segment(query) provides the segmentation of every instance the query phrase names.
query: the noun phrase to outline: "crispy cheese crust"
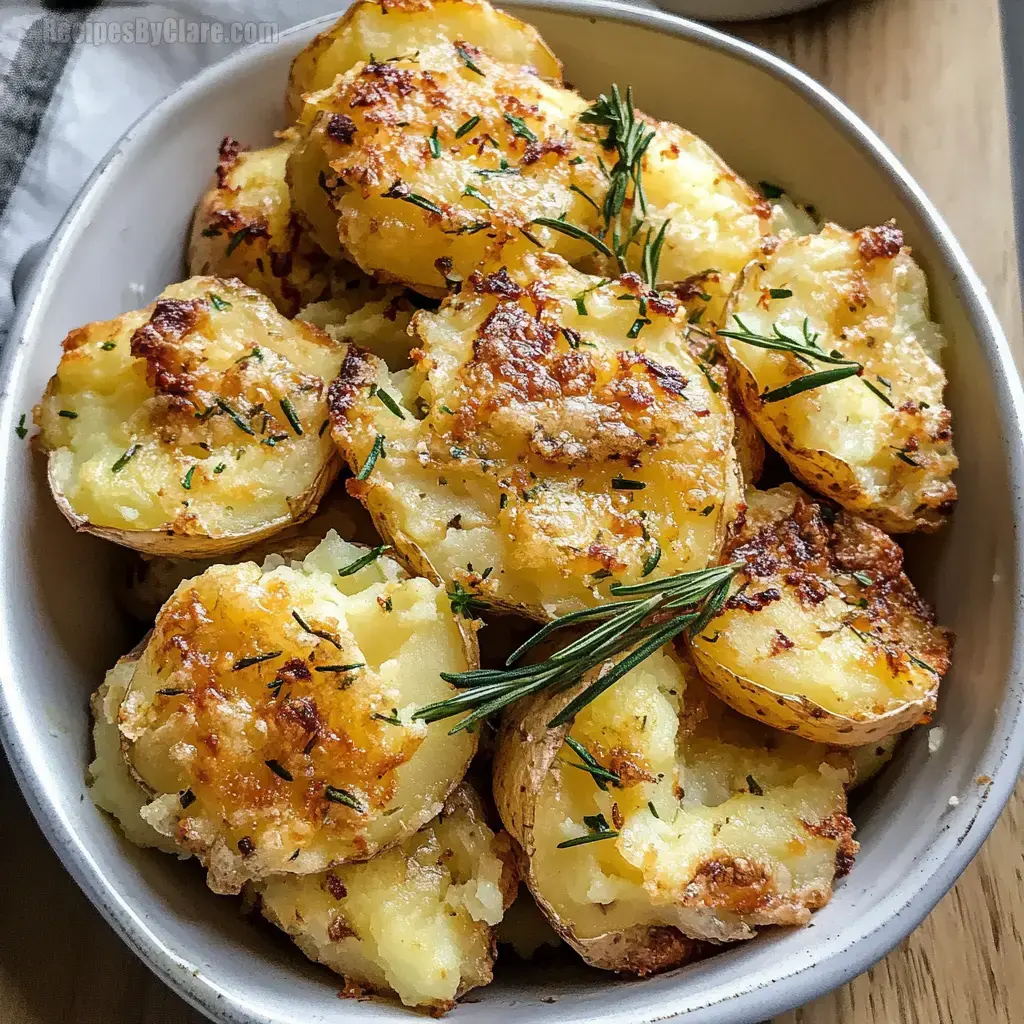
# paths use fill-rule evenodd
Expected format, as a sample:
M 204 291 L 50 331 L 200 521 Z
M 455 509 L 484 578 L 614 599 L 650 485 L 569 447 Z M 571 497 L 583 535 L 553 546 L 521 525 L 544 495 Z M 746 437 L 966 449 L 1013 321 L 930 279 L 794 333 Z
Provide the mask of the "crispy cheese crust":
M 845 755 L 774 731 L 738 715 L 711 695 L 687 659 L 667 647 L 639 666 L 581 711 L 570 728 L 548 729 L 547 723 L 568 698 L 562 694 L 517 704 L 502 726 L 495 764 L 495 794 L 502 820 L 522 849 L 529 888 L 558 931 L 593 966 L 645 975 L 686 961 L 701 951 L 701 944 L 750 939 L 758 926 L 806 924 L 812 911 L 829 901 L 834 879 L 849 870 L 857 847 L 846 811 L 845 788 L 853 779 L 852 760 Z M 621 781 L 602 791 L 588 772 L 569 767 L 581 760 L 564 741 L 568 734 Z M 559 848 L 603 828 L 614 833 L 605 839 Z
M 738 481 L 731 412 L 723 389 L 714 390 L 690 354 L 675 300 L 648 303 L 647 324 L 632 341 L 628 335 L 637 319 L 639 280 L 629 275 L 606 285 L 573 270 L 557 257 L 541 253 L 518 266 L 474 274 L 437 314 L 419 313 L 413 323 L 419 345 L 412 372 L 391 378 L 382 362 L 352 348 L 329 392 L 334 437 L 353 471 L 367 478 L 348 481 L 349 491 L 364 501 L 379 530 L 416 571 L 435 572 L 488 604 L 543 619 L 595 603 L 607 577 L 633 582 L 647 575 L 702 568 L 717 557 L 737 496 Z M 362 474 L 376 445 L 384 449 L 368 473 Z M 388 403 L 402 403 L 397 416 Z
M 786 460 L 794 474 L 807 485 L 890 532 L 938 529 L 956 503 L 956 489 L 950 478 L 958 463 L 953 450 L 950 413 L 944 404 L 945 375 L 938 360 L 944 336 L 929 318 L 927 282 L 894 224 L 852 232 L 827 224 L 820 234 L 787 239 L 768 258 L 749 264 L 729 302 L 729 330 L 736 330 L 735 315 L 754 333 L 770 336 L 775 326 L 792 338 L 802 339 L 805 324 L 824 352 L 836 351 L 864 365 L 864 374 L 822 386 L 787 399 L 765 404 L 759 395 L 810 372 L 795 356 L 724 338 L 720 341 L 749 414 L 768 441 Z M 870 382 L 883 399 L 864 385 Z
M 475 635 L 452 616 L 444 592 L 423 579 L 410 579 L 386 556 L 345 577 L 337 572 L 365 552 L 331 535 L 300 564 L 271 558 L 262 569 L 254 563 L 215 567 L 181 584 L 161 610 L 119 711 L 119 726 L 131 771 L 154 797 L 142 813 L 151 824 L 205 864 L 213 891 L 237 892 L 245 881 L 283 872 L 305 874 L 350 860 L 363 860 L 415 831 L 438 811 L 449 791 L 462 777 L 476 744 L 465 732 L 449 738 L 444 727 L 412 720 L 412 709 L 455 692 L 438 674 L 476 666 Z
M 261 910 L 265 917 L 288 933 L 306 955 L 345 977 L 345 992 L 396 993 L 406 1005 L 430 1007 L 435 1013 L 454 1008 L 456 998 L 491 981 L 496 949 L 493 930 L 516 895 L 518 877 L 506 833 L 495 834 L 486 822 L 478 796 L 464 784 L 451 795 L 441 815 L 395 847 L 364 863 L 346 865 L 313 875 L 276 877 L 259 886 Z
M 724 560 L 744 562 L 723 611 L 692 641 L 697 666 L 718 695 L 738 710 L 805 738 L 847 746 L 866 744 L 911 727 L 934 710 L 939 683 L 950 664 L 952 636 L 935 624 L 934 613 L 920 598 L 902 569 L 903 555 L 898 545 L 881 531 L 846 511 L 837 513 L 814 502 L 796 486 L 788 484 L 766 492 L 748 491 L 745 518 L 723 553 Z
M 53 495 L 72 525 L 145 552 L 195 557 L 235 551 L 310 515 L 340 468 L 329 437 L 319 431 L 326 418 L 326 387 L 342 362 L 343 346 L 312 325 L 283 318 L 266 298 L 236 280 L 201 277 L 168 287 L 151 306 L 72 331 L 64 341 L 60 364 L 35 412 Z
M 469 43 L 448 42 L 393 61 L 357 64 L 322 91 L 309 96 L 298 127 L 300 137 L 287 169 L 294 199 L 322 247 L 336 255 L 344 252 L 368 273 L 407 284 L 429 294 L 444 294 L 448 277 L 464 278 L 489 257 L 508 259 L 537 246 L 525 234 L 535 217 L 567 215 L 572 224 L 594 224 L 597 214 L 584 195 L 572 191 L 571 185 L 595 196 L 603 180 L 596 161 L 599 150 L 593 138 L 574 138 L 575 118 L 587 105 L 575 92 L 548 84 L 527 68 L 499 63 L 485 50 Z M 588 243 L 539 227 L 534 237 L 572 260 L 591 252 Z M 571 162 L 586 153 L 583 163 Z
M 445 43 L 468 43 L 486 49 L 497 60 L 507 64 L 527 66 L 535 74 L 552 82 L 561 82 L 561 65 L 533 27 L 479 0 L 387 0 L 387 4 L 374 0 L 361 0 L 353 4 L 339 21 L 320 34 L 297 55 L 291 66 L 287 94 L 288 107 L 294 118 L 301 114 L 305 95 L 331 86 L 337 75 L 350 70 L 356 63 L 426 52 Z
M 618 233 L 632 230 L 625 222 L 613 231 L 601 211 L 609 185 L 604 130 L 580 118 L 589 105 L 571 90 L 544 82 L 522 66 L 504 64 L 485 48 L 451 42 L 387 61 L 357 64 L 307 101 L 298 126 L 299 139 L 287 171 L 294 199 L 322 248 L 334 255 L 349 254 L 365 271 L 403 282 L 429 294 L 441 294 L 452 280 L 464 280 L 477 266 L 490 260 L 512 261 L 539 246 L 604 274 L 617 273 L 620 265 L 600 253 L 590 241 L 537 222 L 538 218 L 559 219 L 615 245 Z M 743 265 L 773 245 L 771 205 L 739 178 L 701 138 L 673 124 L 636 114 L 656 135 L 641 160 L 647 211 L 634 210 L 632 195 L 626 202 L 627 215 L 644 222 L 621 252 L 625 267 L 641 270 L 646 229 L 655 235 L 666 225 L 658 278 L 707 323 L 719 322 L 726 297 Z
M 286 164 L 293 145 L 290 139 L 270 148 L 252 151 L 227 136 L 220 145 L 215 184 L 201 197 L 194 216 L 188 255 L 188 268 L 191 276 L 209 275 L 238 279 L 269 297 L 284 316 L 294 317 L 301 307 L 326 297 L 331 289 L 327 255 L 313 242 L 293 210 L 285 176 Z

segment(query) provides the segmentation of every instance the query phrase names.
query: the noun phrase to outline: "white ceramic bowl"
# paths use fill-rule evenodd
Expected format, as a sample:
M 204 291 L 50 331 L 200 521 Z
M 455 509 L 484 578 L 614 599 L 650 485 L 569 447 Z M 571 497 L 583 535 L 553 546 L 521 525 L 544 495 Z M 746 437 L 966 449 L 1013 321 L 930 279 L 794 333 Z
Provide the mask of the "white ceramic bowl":
M 1022 509 L 1022 391 L 983 288 L 938 214 L 874 134 L 822 88 L 773 57 L 711 30 L 661 13 L 600 1 L 508 5 L 536 24 L 565 63 L 569 79 L 586 94 L 631 82 L 644 109 L 697 130 L 748 178 L 778 181 L 850 227 L 897 218 L 931 279 L 935 315 L 952 339 L 947 358 L 959 454 L 961 505 L 944 533 L 911 544 L 915 576 L 959 638 L 953 670 L 944 685 L 937 722 L 946 732 L 941 750 L 929 756 L 926 730 L 917 731 L 854 813 L 863 850 L 852 873 L 808 929 L 773 931 L 704 962 L 639 983 L 584 969 L 507 969 L 456 1012 L 462 1024 L 493 1024 L 499 1020 L 639 1024 L 686 1014 L 688 1024 L 741 1024 L 769 1017 L 843 982 L 877 960 L 919 923 L 977 851 L 1013 788 L 1024 752 L 1022 712 L 1020 554 L 1013 527 Z M 0 667 L 3 741 L 28 802 L 63 862 L 103 914 L 156 973 L 215 1020 L 251 1024 L 317 1024 L 411 1019 L 408 1010 L 380 1001 L 338 1003 L 338 981 L 269 933 L 240 919 L 236 903 L 208 893 L 194 867 L 128 846 L 88 799 L 83 781 L 90 754 L 87 696 L 127 643 L 109 583 L 122 558 L 116 548 L 70 531 L 46 493 L 42 461 L 14 433 L 19 414 L 30 411 L 57 361 L 59 343 L 69 328 L 140 305 L 182 274 L 182 251 L 192 205 L 208 178 L 218 140 L 227 133 L 259 145 L 278 127 L 288 60 L 319 27 L 311 24 L 208 70 L 148 114 L 121 141 L 68 215 L 35 274 L 4 356 L 0 434 L 8 450 L 0 465 Z

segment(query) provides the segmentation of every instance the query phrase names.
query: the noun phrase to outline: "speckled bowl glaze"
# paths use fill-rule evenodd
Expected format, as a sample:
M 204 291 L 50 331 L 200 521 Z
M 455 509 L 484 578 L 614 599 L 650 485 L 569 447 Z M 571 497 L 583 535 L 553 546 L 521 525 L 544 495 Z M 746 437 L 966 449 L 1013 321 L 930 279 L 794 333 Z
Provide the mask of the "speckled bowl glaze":
M 945 729 L 942 747 L 929 755 L 927 730 L 918 730 L 854 811 L 863 852 L 811 928 L 773 931 L 703 962 L 638 983 L 579 967 L 499 968 L 498 979 L 454 1012 L 461 1024 L 600 1022 L 638 1024 L 685 1016 L 689 1024 L 739 1024 L 761 1020 L 819 995 L 867 968 L 915 927 L 974 856 L 1011 792 L 1024 754 L 1022 695 L 1021 551 L 1014 531 L 1022 505 L 1022 390 L 985 291 L 939 214 L 872 131 L 817 84 L 773 57 L 703 26 L 654 11 L 611 2 L 509 4 L 515 13 L 534 22 L 566 64 L 568 78 L 586 95 L 629 81 L 645 110 L 695 129 L 748 178 L 778 181 L 840 223 L 857 226 L 896 217 L 931 279 L 935 315 L 951 338 L 947 359 L 959 453 L 961 505 L 943 534 L 911 541 L 912 572 L 958 637 L 955 666 L 944 685 L 936 724 Z M 205 891 L 199 873 L 170 858 L 129 847 L 86 797 L 84 770 L 91 757 L 87 697 L 128 642 L 109 585 L 122 556 L 116 548 L 69 530 L 47 493 L 43 465 L 13 428 L 39 397 L 68 329 L 136 306 L 183 275 L 182 255 L 191 209 L 208 176 L 217 143 L 227 133 L 260 145 L 281 122 L 285 78 L 290 58 L 325 22 L 291 31 L 272 46 L 257 46 L 200 75 L 150 112 L 122 139 L 66 217 L 29 285 L 3 358 L 0 571 L 0 729 L 10 761 L 40 825 L 78 883 L 129 945 L 177 992 L 216 1021 L 250 1024 L 314 1024 L 411 1020 L 410 1011 L 383 1000 L 338 1002 L 338 979 L 311 965 L 270 931 L 241 920 L 236 903 Z

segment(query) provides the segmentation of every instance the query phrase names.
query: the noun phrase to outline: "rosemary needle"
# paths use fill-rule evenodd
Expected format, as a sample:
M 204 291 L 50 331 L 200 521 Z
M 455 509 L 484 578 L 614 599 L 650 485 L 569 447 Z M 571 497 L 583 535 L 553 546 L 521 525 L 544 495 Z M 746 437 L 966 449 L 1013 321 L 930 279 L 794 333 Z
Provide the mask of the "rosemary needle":
M 462 691 L 446 700 L 417 709 L 413 716 L 429 723 L 466 713 L 450 732 L 455 733 L 526 696 L 545 690 L 562 692 L 605 663 L 621 655 L 621 659 L 596 678 L 550 722 L 551 726 L 563 724 L 593 699 L 683 630 L 703 629 L 725 602 L 734 573 L 743 564 L 739 562 L 632 585 L 612 584 L 610 596 L 628 598 L 565 615 L 543 627 L 509 656 L 503 669 L 478 669 L 460 673 L 442 673 L 442 678 Z M 590 623 L 592 628 L 555 651 L 547 659 L 531 665 L 517 665 L 529 651 L 560 630 Z M 674 611 L 667 619 L 652 620 L 654 614 Z

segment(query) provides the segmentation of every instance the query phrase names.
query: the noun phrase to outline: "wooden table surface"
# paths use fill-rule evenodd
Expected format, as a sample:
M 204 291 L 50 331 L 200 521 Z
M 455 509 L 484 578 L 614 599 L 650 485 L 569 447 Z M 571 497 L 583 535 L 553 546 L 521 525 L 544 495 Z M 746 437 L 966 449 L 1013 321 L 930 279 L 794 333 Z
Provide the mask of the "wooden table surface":
M 1015 267 L 1006 119 L 997 0 L 839 0 L 812 13 L 738 27 L 737 32 L 795 62 L 839 95 L 889 142 L 949 221 L 988 288 L 1023 367 L 1024 349 Z M 841 989 L 778 1019 L 775 1024 L 995 1024 L 1024 1019 L 1024 789 L 1022 785 L 977 859 L 922 926 L 883 961 Z M 5 1024 L 200 1024 L 200 1017 L 161 985 L 111 932 L 67 876 L 37 830 L 5 765 L 0 768 L 0 878 L 0 1023 Z

